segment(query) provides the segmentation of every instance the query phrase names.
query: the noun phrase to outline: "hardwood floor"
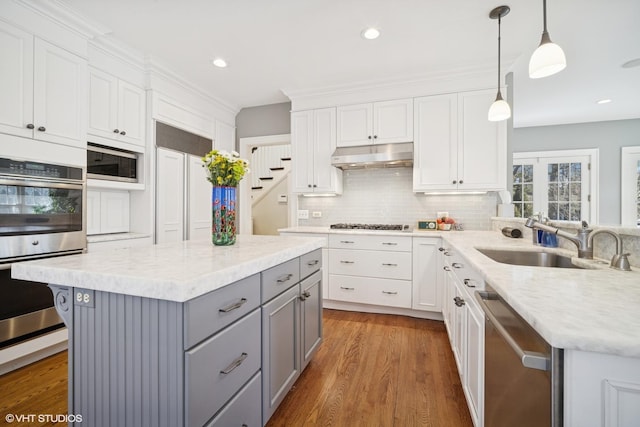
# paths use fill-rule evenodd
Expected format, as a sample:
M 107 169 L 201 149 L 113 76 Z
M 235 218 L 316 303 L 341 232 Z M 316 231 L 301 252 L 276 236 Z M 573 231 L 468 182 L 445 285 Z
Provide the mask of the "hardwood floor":
M 324 343 L 269 422 L 267 427 L 330 426 L 398 426 L 468 427 L 472 425 L 444 325 L 440 322 L 397 316 L 339 311 L 324 309 Z M 4 423 L 4 414 L 65 414 L 67 406 L 67 353 L 63 352 L 0 377 L 0 424 Z M 44 426 L 53 424 L 29 423 L 30 426 Z
M 324 310 L 324 343 L 269 422 L 267 427 L 286 426 L 422 426 L 446 427 L 473 426 L 471 421 L 444 325 L 440 322 L 398 316 Z

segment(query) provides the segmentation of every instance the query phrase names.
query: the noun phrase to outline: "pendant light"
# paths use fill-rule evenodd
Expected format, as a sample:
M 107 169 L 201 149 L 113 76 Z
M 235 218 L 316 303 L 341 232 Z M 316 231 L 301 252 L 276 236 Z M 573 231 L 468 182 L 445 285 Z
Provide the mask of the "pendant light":
M 498 19 L 498 89 L 496 99 L 488 111 L 488 121 L 500 121 L 508 119 L 511 115 L 511 110 L 509 104 L 503 99 L 500 88 L 501 79 L 500 74 L 501 36 L 500 38 L 501 18 L 505 16 L 510 12 L 510 8 L 507 6 L 500 6 L 495 8 L 490 12 L 489 17 L 492 19 Z
M 566 60 L 565 55 L 561 47 L 551 41 L 547 30 L 546 7 L 546 0 L 543 0 L 543 31 L 540 44 L 531 56 L 529 64 L 529 76 L 534 79 L 546 77 L 559 72 L 566 67 Z

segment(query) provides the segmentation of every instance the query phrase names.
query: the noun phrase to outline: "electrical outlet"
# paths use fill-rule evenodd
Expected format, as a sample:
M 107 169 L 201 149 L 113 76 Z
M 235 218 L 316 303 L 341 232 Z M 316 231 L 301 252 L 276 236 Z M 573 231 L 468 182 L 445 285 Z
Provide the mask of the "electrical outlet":
M 320 211 L 313 211 L 312 213 L 312 217 L 315 218 L 321 218 L 322 216 L 322 212 Z
M 298 209 L 297 214 L 298 219 L 309 219 L 309 210 L 299 210 Z
M 88 290 L 76 288 L 75 290 L 75 302 L 74 300 L 75 305 L 94 308 L 94 290 Z

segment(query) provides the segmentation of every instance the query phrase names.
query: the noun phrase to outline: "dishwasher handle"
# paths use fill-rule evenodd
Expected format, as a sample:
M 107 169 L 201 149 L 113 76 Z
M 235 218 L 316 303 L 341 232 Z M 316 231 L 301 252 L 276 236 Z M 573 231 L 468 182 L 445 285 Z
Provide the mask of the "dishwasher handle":
M 550 371 L 551 365 L 550 357 L 542 353 L 524 350 L 520 346 L 513 338 L 498 320 L 485 302 L 485 299 L 497 299 L 490 293 L 477 291 L 475 295 L 489 321 L 490 321 L 497 331 L 509 345 L 519 357 L 523 366 L 529 368 L 545 371 Z

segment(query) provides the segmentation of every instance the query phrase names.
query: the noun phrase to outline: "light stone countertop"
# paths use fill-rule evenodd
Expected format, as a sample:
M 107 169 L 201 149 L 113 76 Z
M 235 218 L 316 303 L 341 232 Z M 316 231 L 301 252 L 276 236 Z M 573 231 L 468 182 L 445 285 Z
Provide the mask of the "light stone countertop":
M 214 246 L 208 240 L 161 244 L 140 248 L 129 248 L 16 263 L 12 267 L 12 277 L 25 280 L 166 300 L 184 302 L 319 248 L 324 244 L 321 238 L 289 236 L 260 236 L 238 235 L 236 244 L 229 246 Z
M 640 357 L 640 271 L 636 267 L 630 272 L 616 271 L 601 261 L 577 259 L 577 250 L 543 248 L 532 245 L 529 239 L 513 239 L 505 237 L 498 231 L 441 231 L 386 232 L 378 231 L 358 231 L 336 231 L 338 233 L 388 235 L 406 235 L 410 237 L 430 236 L 443 238 L 446 246 L 458 252 L 485 280 L 496 291 L 546 340 L 554 347 L 612 354 L 631 357 Z M 540 251 L 553 252 L 573 257 L 572 262 L 586 269 L 576 269 L 518 266 L 499 263 L 483 255 L 475 248 Z M 280 231 L 307 233 L 337 233 L 326 227 L 296 227 Z
M 95 243 L 126 240 L 137 239 L 151 237 L 151 234 L 139 233 L 128 232 L 126 233 L 113 233 L 109 234 L 89 235 L 87 237 L 87 243 Z

